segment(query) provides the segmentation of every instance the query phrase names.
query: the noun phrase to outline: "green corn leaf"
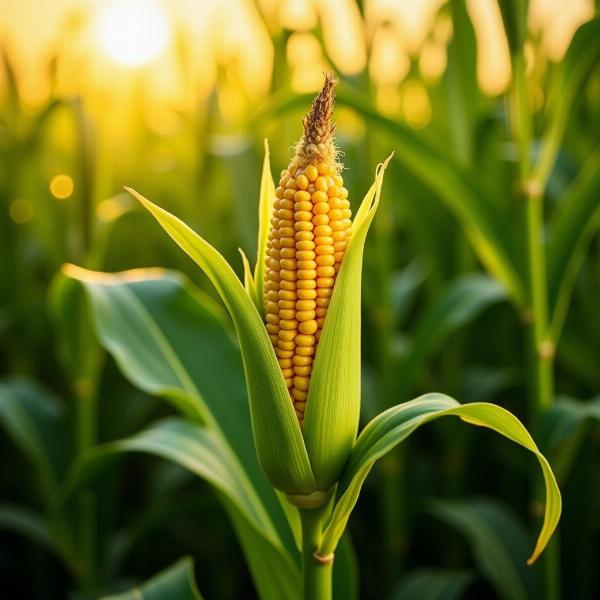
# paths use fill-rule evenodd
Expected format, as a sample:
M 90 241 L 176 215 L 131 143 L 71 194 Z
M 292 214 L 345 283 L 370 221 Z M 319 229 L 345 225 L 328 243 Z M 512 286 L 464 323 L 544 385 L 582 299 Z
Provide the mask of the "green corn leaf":
M 485 309 L 505 299 L 505 291 L 497 281 L 484 274 L 468 274 L 455 279 L 444 291 L 436 302 L 425 310 L 418 322 L 401 366 L 401 371 L 398 377 L 403 393 L 410 392 L 411 386 L 415 379 L 419 374 L 428 356 L 435 351 L 452 332 L 477 318 Z
M 252 434 L 250 413 L 243 378 L 243 367 L 238 348 L 230 337 L 224 310 L 179 274 L 158 269 L 135 270 L 116 274 L 103 274 L 68 266 L 63 271 L 80 282 L 89 297 L 97 331 L 102 344 L 113 356 L 124 375 L 136 386 L 150 394 L 166 396 L 185 414 L 196 420 L 200 418 L 227 441 L 257 492 L 285 542 L 286 547 L 293 549 L 294 544 L 279 502 L 257 461 Z
M 359 596 L 359 569 L 356 554 L 349 533 L 346 532 L 339 543 L 333 565 L 333 600 L 358 600 Z
M 532 572 L 525 567 L 528 551 L 528 536 L 519 520 L 501 504 L 489 499 L 473 499 L 457 501 L 435 501 L 431 503 L 431 513 L 462 533 L 469 541 L 475 561 L 481 574 L 493 585 L 499 596 L 505 600 L 525 600 L 532 597 L 533 589 Z
M 197 587 L 194 574 L 192 558 L 184 558 L 142 584 L 127 592 L 103 596 L 100 600 L 164 600 L 168 599 L 185 600 L 203 600 Z
M 543 415 L 541 424 L 540 439 L 540 444 L 545 453 L 552 458 L 553 467 L 558 481 L 563 482 L 567 477 L 583 442 L 589 421 L 600 422 L 600 397 L 584 402 L 568 397 L 559 397 Z
M 34 465 L 45 492 L 49 496 L 55 491 L 65 472 L 70 451 L 69 441 L 64 434 L 66 421 L 62 405 L 51 393 L 32 381 L 16 378 L 0 382 L 0 424 L 19 449 Z
M 555 450 L 576 433 L 583 423 L 589 419 L 595 420 L 600 422 L 600 397 L 584 402 L 568 397 L 559 397 L 553 405 L 543 414 L 541 437 L 543 440 L 543 446 L 551 451 Z
M 267 600 L 279 600 L 283 598 L 294 600 L 301 600 L 301 575 L 299 565 L 293 562 L 287 553 L 283 553 L 262 536 L 234 509 L 229 508 L 227 512 L 234 526 L 246 560 L 252 574 L 259 598 Z
M 476 70 L 477 48 L 474 27 L 468 14 L 466 3 L 461 0 L 452 0 L 449 4 L 450 13 L 452 17 L 453 35 L 448 47 L 448 59 L 447 68 L 444 79 L 448 112 L 448 126 L 456 153 L 462 164 L 472 164 L 474 158 L 475 134 L 475 128 L 480 112 L 479 108 L 481 95 L 477 81 Z
M 392 593 L 390 597 L 391 600 L 459 600 L 473 580 L 473 574 L 468 571 L 448 570 L 425 568 L 410 573 L 406 576 Z
M 355 217 L 352 228 L 352 236 L 337 277 L 322 333 L 317 349 L 307 400 L 303 433 L 318 489 L 327 490 L 336 482 L 356 438 L 360 412 L 361 332 L 361 283 L 363 250 L 368 230 L 377 210 L 385 168 L 390 159 L 378 168 L 375 182 L 365 197 Z
M 0 530 L 10 531 L 26 538 L 38 545 L 58 554 L 54 539 L 42 515 L 36 513 L 28 508 L 12 504 L 6 504 L 2 503 L 0 506 Z
M 410 128 L 379 113 L 373 106 L 369 98 L 349 85 L 341 83 L 336 90 L 336 102 L 355 111 L 369 123 L 374 125 L 393 138 L 396 159 L 438 195 L 462 224 L 466 234 L 483 264 L 505 287 L 517 306 L 524 306 L 526 294 L 518 257 L 515 236 L 508 221 L 488 199 L 492 192 L 480 183 L 476 174 L 461 166 L 438 144 L 414 132 Z M 306 105 L 313 99 L 308 95 L 287 95 L 273 98 L 261 111 L 259 116 L 278 114 Z
M 85 452 L 82 459 L 76 462 L 70 473 L 66 493 L 70 494 L 99 473 L 101 464 L 112 456 L 128 452 L 140 452 L 149 453 L 169 460 L 191 471 L 209 482 L 219 491 L 225 495 L 254 527 L 275 543 L 277 539 L 273 525 L 249 480 L 224 440 L 214 431 L 206 427 L 175 418 L 171 418 L 159 422 L 148 429 L 132 437 L 98 446 Z
M 131 437 L 99 446 L 85 452 L 74 466 L 69 477 L 65 500 L 76 491 L 95 480 L 102 472 L 109 460 L 131 453 L 146 453 L 171 461 L 190 471 L 209 482 L 217 491 L 233 524 L 257 587 L 263 598 L 274 600 L 283 597 L 293 598 L 300 585 L 299 570 L 293 558 L 283 546 L 264 507 L 244 472 L 240 468 L 231 451 L 220 436 L 206 427 L 170 417 Z
M 499 0 L 498 3 L 500 10 L 509 47 L 511 54 L 522 52 L 527 36 L 527 20 L 528 0 Z
M 289 398 L 289 394 L 265 327 L 255 305 L 246 293 L 241 283 L 230 266 L 218 251 L 180 220 L 132 190 L 128 190 L 136 197 L 180 247 L 197 263 L 210 279 L 226 305 L 234 322 L 242 351 L 245 375 L 249 393 L 255 444 L 259 459 L 272 484 L 279 489 L 291 493 L 310 493 L 315 490 L 315 483 L 298 421 Z
M 275 187 L 270 168 L 270 155 L 268 141 L 265 139 L 264 143 L 265 151 L 261 181 L 259 204 L 259 222 L 257 251 L 257 255 L 254 273 L 254 277 L 259 313 L 263 316 L 264 308 L 263 304 L 264 288 L 266 251 L 275 194 Z
M 81 291 L 79 283 L 60 274 L 54 277 L 49 290 L 49 308 L 56 332 L 58 354 L 64 369 L 68 372 L 80 398 L 89 396 L 95 389 L 102 362 L 103 352 L 96 339 L 86 300 Z
M 594 234 L 600 226 L 600 203 L 598 199 L 600 192 L 600 147 L 587 160 L 582 169 L 552 216 L 549 226 L 548 263 L 548 284 L 552 317 L 551 326 L 553 339 L 558 340 L 566 315 L 577 274 L 585 258 L 586 251 Z
M 544 522 L 533 553 L 528 562 L 535 561 L 546 545 L 558 523 L 561 511 L 561 496 L 552 471 L 545 457 L 541 454 L 528 432 L 516 417 L 501 407 L 486 403 L 476 403 L 461 405 L 453 399 L 442 394 L 427 394 L 416 399 L 390 408 L 373 419 L 360 434 L 339 484 L 333 516 L 324 534 L 319 553 L 325 555 L 333 551 L 345 527 L 351 512 L 357 500 L 363 483 L 375 462 L 386 454 L 423 424 L 443 416 L 454 415 L 471 424 L 490 428 L 534 453 L 540 464 L 545 481 L 546 503 Z
M 544 185 L 551 173 L 570 117 L 573 111 L 573 106 L 592 70 L 597 67 L 600 57 L 600 19 L 597 18 L 582 25 L 575 34 L 565 56 L 558 66 L 549 94 L 548 104 L 544 117 L 546 122 L 541 143 L 540 157 L 535 169 L 534 178 Z

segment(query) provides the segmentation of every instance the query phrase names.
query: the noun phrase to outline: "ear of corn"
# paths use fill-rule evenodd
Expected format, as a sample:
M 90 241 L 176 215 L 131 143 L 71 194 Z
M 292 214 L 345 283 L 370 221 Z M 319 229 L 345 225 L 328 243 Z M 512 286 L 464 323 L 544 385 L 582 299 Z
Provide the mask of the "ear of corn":
M 363 201 L 352 226 L 349 204 L 336 161 L 331 114 L 333 106 L 333 79 L 328 77 L 304 124 L 305 132 L 290 166 L 282 176 L 278 190 L 273 195 L 266 153 L 261 195 L 259 249 L 264 248 L 264 298 L 259 299 L 260 270 L 257 264 L 253 275 L 243 253 L 245 289 L 223 257 L 215 249 L 180 220 L 131 190 L 174 240 L 209 276 L 232 316 L 240 342 L 250 400 L 254 437 L 259 460 L 271 483 L 299 506 L 314 506 L 326 503 L 356 437 L 360 406 L 360 285 L 363 247 L 369 225 L 375 211 L 383 174 L 380 169 L 375 183 Z M 267 215 L 272 208 L 272 228 L 265 227 Z M 265 320 L 259 315 L 262 301 L 265 309 Z
M 334 126 L 332 120 L 334 79 L 327 74 L 324 86 L 304 121 L 304 134 L 287 169 L 283 171 L 276 189 L 265 261 L 264 307 L 267 329 L 278 358 L 299 422 L 303 424 L 314 358 L 339 269 L 348 244 L 351 228 L 351 213 L 348 194 L 339 171 L 333 137 Z
M 334 79 L 327 74 L 323 88 L 304 121 L 304 134 L 287 169 L 282 172 L 276 189 L 265 260 L 264 310 L 267 330 L 273 345 L 303 433 L 319 490 L 327 490 L 335 483 L 351 449 L 358 429 L 360 406 L 360 311 L 362 253 L 367 231 L 376 209 L 383 177 L 383 169 L 362 204 L 353 228 L 348 193 L 344 186 L 333 138 L 334 126 L 332 120 Z

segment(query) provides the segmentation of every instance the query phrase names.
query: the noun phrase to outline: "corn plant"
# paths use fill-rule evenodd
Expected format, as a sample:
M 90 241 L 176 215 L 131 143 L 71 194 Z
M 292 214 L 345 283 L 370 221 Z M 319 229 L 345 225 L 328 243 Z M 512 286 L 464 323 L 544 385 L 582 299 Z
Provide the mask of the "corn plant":
M 71 477 L 71 490 L 85 484 L 92 464 L 123 452 L 147 452 L 173 460 L 208 480 L 218 491 L 239 538 L 261 597 L 321 599 L 349 597 L 346 527 L 365 480 L 375 463 L 424 424 L 444 416 L 456 416 L 468 424 L 489 428 L 531 451 L 539 462 L 545 483 L 546 501 L 543 524 L 529 563 L 535 561 L 550 539 L 561 513 L 561 498 L 552 470 L 522 423 L 503 408 L 484 402 L 461 404 L 442 393 L 431 393 L 392 407 L 377 415 L 358 434 L 361 397 L 361 274 L 365 239 L 378 209 L 387 160 L 376 169 L 375 179 L 352 221 L 333 135 L 333 78 L 329 74 L 303 123 L 304 132 L 291 161 L 275 188 L 266 147 L 259 206 L 258 256 L 253 270 L 244 255 L 244 285 L 217 250 L 176 217 L 134 191 L 130 191 L 211 280 L 233 321 L 241 353 L 249 401 L 231 389 L 232 382 L 214 379 L 215 361 L 224 360 L 240 368 L 226 334 L 213 348 L 213 356 L 200 364 L 195 358 L 195 347 L 208 343 L 203 328 L 222 326 L 224 316 L 177 276 L 148 270 L 107 276 L 70 266 L 64 272 L 82 283 L 89 294 L 100 338 L 130 379 L 145 390 L 164 395 L 188 418 L 163 421 L 134 437 L 86 452 Z M 342 561 L 333 574 L 336 552 Z

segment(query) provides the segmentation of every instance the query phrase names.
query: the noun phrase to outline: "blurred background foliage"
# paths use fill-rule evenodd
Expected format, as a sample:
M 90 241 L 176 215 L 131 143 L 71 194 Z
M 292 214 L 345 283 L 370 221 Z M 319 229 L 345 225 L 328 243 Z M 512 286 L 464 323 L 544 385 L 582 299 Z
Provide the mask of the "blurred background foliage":
M 300 119 L 328 68 L 340 76 L 336 132 L 354 208 L 368 187 L 377 162 L 396 151 L 384 188 L 383 203 L 366 250 L 363 335 L 363 417 L 426 391 L 442 390 L 462 401 L 494 401 L 521 417 L 551 458 L 565 496 L 564 518 L 550 558 L 528 569 L 524 562 L 538 523 L 539 505 L 531 463 L 506 442 L 452 423 L 436 423 L 382 463 L 372 476 L 350 526 L 361 574 L 360 598 L 597 598 L 600 594 L 600 428 L 600 315 L 600 247 L 596 233 L 600 220 L 600 29 L 593 0 L 509 2 L 490 0 L 201 0 L 0 0 L 0 421 L 1 426 L 0 577 L 11 598 L 96 598 L 146 579 L 186 555 L 193 555 L 200 589 L 207 598 L 253 598 L 251 578 L 227 516 L 211 488 L 175 465 L 141 456 L 109 464 L 96 488 L 79 492 L 66 510 L 60 496 L 78 455 L 95 445 L 131 435 L 173 410 L 134 387 L 99 344 L 78 285 L 60 274 L 64 262 L 104 271 L 157 266 L 181 271 L 214 299 L 210 284 L 121 189 L 128 184 L 190 223 L 242 271 L 237 247 L 254 257 L 263 139 L 269 138 L 274 173 L 285 167 L 300 132 Z M 527 341 L 535 296 L 532 273 L 546 273 L 549 339 L 536 339 L 548 353 L 554 386 L 541 396 Z M 531 270 L 531 224 L 524 205 L 542 195 L 545 218 L 536 217 L 548 266 Z M 189 574 L 189 563 L 179 562 L 155 586 Z M 219 377 L 241 377 L 224 369 Z

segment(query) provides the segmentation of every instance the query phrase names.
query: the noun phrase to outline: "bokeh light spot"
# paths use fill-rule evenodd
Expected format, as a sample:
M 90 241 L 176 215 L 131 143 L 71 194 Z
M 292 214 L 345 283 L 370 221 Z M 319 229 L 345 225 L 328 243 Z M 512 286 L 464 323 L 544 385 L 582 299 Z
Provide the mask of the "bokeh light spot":
M 109 198 L 100 202 L 95 210 L 100 221 L 107 223 L 111 222 L 117 219 L 127 211 L 127 210 L 119 200 L 115 198 Z
M 60 174 L 53 177 L 50 183 L 50 192 L 56 199 L 63 200 L 68 198 L 73 194 L 74 184 L 72 178 L 64 174 Z
M 18 224 L 23 224 L 29 222 L 33 217 L 34 213 L 33 204 L 29 200 L 18 198 L 11 203 L 9 207 L 9 215 L 14 222 Z
M 406 82 L 403 88 L 402 108 L 404 117 L 409 125 L 414 128 L 421 128 L 426 126 L 431 120 L 431 106 L 428 94 L 426 90 L 420 82 L 416 80 L 411 80 Z

